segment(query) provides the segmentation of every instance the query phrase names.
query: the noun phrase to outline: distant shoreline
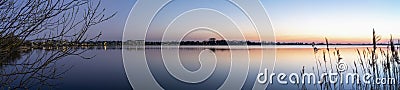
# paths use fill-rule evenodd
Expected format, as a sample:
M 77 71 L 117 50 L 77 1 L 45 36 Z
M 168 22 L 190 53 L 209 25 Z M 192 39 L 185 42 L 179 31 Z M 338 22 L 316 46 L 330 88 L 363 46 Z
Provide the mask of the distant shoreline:
M 222 49 L 226 50 L 231 49 L 269 49 L 274 48 L 278 49 L 291 48 L 313 48 L 312 45 L 290 45 L 292 44 L 286 45 L 281 44 L 279 45 L 147 45 L 143 46 L 127 45 L 106 45 L 108 46 L 101 45 L 81 46 L 48 46 L 34 47 L 30 47 L 24 46 L 20 47 L 20 50 L 26 51 L 27 50 L 56 50 L 75 49 L 89 49 L 87 50 L 96 49 L 106 50 L 111 49 L 109 50 L 117 49 L 121 50 L 122 49 L 158 49 L 165 48 L 174 49 L 178 48 L 183 49 L 203 49 L 201 48 L 208 49 Z M 371 44 L 353 44 L 349 45 L 343 44 L 330 44 L 330 46 L 328 47 L 335 48 L 366 48 L 373 47 L 373 45 Z M 377 45 L 377 47 L 383 48 L 387 47 L 388 44 L 379 44 L 381 45 Z M 316 47 L 321 48 L 326 48 L 326 45 L 315 45 Z

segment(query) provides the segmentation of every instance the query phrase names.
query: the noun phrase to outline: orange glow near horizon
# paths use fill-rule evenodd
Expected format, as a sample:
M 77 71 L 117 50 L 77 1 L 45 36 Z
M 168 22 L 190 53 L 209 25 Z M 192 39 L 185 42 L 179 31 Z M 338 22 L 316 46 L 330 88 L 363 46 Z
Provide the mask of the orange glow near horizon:
M 325 43 L 325 37 L 319 37 L 303 36 L 277 36 L 276 39 L 277 42 L 302 42 L 309 43 L 313 42 L 320 43 Z M 331 43 L 368 43 L 372 40 L 369 38 L 328 38 L 327 36 L 327 38 L 330 44 Z
M 358 44 L 367 44 L 372 43 L 372 31 L 370 35 L 353 35 L 348 36 L 344 35 L 332 36 L 315 35 L 304 35 L 300 34 L 294 35 L 281 35 L 277 34 L 276 37 L 276 41 L 279 42 L 302 42 L 309 43 L 313 42 L 320 43 L 325 43 L 325 38 L 327 38 L 330 44 L 331 43 L 340 43 L 345 44 L 349 43 Z M 387 33 L 385 34 L 381 33 L 377 33 L 377 35 L 381 37 L 381 40 L 377 43 L 386 43 L 390 40 L 390 36 L 391 34 L 396 43 L 400 38 L 400 35 Z
M 270 20 L 273 25 L 277 43 L 278 42 L 325 42 L 324 37 L 328 38 L 329 42 L 334 43 L 371 43 L 372 33 L 372 29 L 374 28 L 377 35 L 381 35 L 382 39 L 379 43 L 386 43 L 392 34 L 394 39 L 400 39 L 400 14 L 398 11 L 399 5 L 397 5 L 398 1 L 372 1 L 364 2 L 352 0 L 336 1 L 318 1 L 310 0 L 294 1 L 288 2 L 284 0 L 267 0 L 262 2 L 264 2 L 270 18 Z

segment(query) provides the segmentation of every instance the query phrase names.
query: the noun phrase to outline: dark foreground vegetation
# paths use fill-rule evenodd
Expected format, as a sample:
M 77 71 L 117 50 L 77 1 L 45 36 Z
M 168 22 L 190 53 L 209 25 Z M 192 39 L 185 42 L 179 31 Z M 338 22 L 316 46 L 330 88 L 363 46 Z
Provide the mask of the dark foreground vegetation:
M 67 48 L 48 51 L 33 52 L 30 48 L 37 46 L 41 46 L 36 42 L 53 41 L 63 41 L 77 43 L 82 42 L 95 41 L 100 37 L 101 33 L 99 33 L 93 37 L 87 35 L 87 33 L 91 28 L 91 27 L 110 19 L 116 14 L 105 15 L 105 8 L 101 8 L 101 1 L 83 0 L 1 0 L 0 3 L 0 89 L 10 90 L 19 89 L 54 89 L 60 84 L 56 81 L 62 78 L 64 73 L 65 73 L 73 66 L 68 66 L 58 67 L 61 65 L 56 65 L 58 61 L 67 56 L 79 56 L 83 58 L 91 58 L 80 55 L 86 51 L 84 50 L 79 50 L 67 47 Z M 43 45 L 52 45 L 47 43 L 46 43 Z
M 357 49 L 355 50 L 358 55 L 358 60 L 344 61 L 345 57 L 341 56 L 340 49 L 330 47 L 329 44 L 326 44 L 326 48 L 318 48 L 314 45 L 312 45 L 314 49 L 315 62 L 315 66 L 313 66 L 312 71 L 318 75 L 317 78 L 322 73 L 332 72 L 339 73 L 340 77 L 346 77 L 340 74 L 349 73 L 355 73 L 363 75 L 368 73 L 372 75 L 371 79 L 368 81 L 372 82 L 370 84 L 366 83 L 362 83 L 362 79 L 350 79 L 361 83 L 342 84 L 344 83 L 330 83 L 328 78 L 324 78 L 320 81 L 324 81 L 314 87 L 305 86 L 305 84 L 299 85 L 301 89 L 313 88 L 329 90 L 332 89 L 337 89 L 342 90 L 346 89 L 363 90 L 396 90 L 400 89 L 399 83 L 400 79 L 400 68 L 399 63 L 400 65 L 399 55 L 400 47 L 395 44 L 393 38 L 390 38 L 386 47 L 377 47 L 377 42 L 381 40 L 381 37 L 375 34 L 375 30 L 373 30 L 372 35 L 372 43 L 369 48 L 363 49 Z M 339 64 L 345 62 L 353 62 L 351 63 L 347 63 L 348 69 L 346 72 L 341 72 L 337 66 L 335 66 Z M 391 82 L 384 84 L 371 84 L 378 78 L 386 78 L 387 82 Z M 304 73 L 306 65 L 300 72 Z M 329 43 L 327 38 L 325 37 L 326 43 Z M 389 81 L 388 77 L 389 78 L 393 78 L 394 80 Z M 345 79 L 343 78 L 338 79 L 345 81 Z M 323 57 L 317 57 L 321 55 Z

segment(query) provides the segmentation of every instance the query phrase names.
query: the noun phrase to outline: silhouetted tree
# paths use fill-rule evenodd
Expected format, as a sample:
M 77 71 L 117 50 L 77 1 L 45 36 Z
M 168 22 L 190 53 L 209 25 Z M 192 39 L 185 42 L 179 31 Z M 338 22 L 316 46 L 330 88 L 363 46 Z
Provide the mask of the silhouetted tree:
M 88 40 L 93 40 L 98 38 L 101 33 L 94 37 L 87 37 L 86 33 L 90 28 L 92 26 L 107 20 L 114 16 L 115 14 L 110 15 L 106 16 L 104 13 L 105 9 L 100 8 L 100 1 L 96 3 L 88 0 L 1 0 L 0 3 L 0 49 L 4 51 L 8 51 L 17 48 L 25 41 L 52 40 L 66 40 L 74 42 L 80 42 Z
M 0 88 L 5 89 L 33 89 L 31 88 L 39 89 L 43 86 L 53 87 L 57 85 L 57 83 L 49 83 L 53 80 L 61 79 L 63 74 L 69 70 L 71 66 L 59 67 L 64 65 L 57 65 L 57 61 L 67 56 L 75 55 L 86 59 L 88 58 L 80 55 L 87 50 L 80 50 L 69 48 L 59 50 L 43 51 L 42 50 L 36 51 L 30 51 L 21 47 L 29 42 L 40 41 L 62 40 L 66 40 L 70 42 L 80 42 L 97 40 L 101 33 L 92 37 L 88 37 L 86 34 L 91 27 L 112 18 L 115 14 L 105 15 L 105 9 L 99 7 L 101 1 L 81 0 L 1 0 L 0 3 L 0 82 Z M 19 61 L 15 63 L 14 59 L 18 59 Z

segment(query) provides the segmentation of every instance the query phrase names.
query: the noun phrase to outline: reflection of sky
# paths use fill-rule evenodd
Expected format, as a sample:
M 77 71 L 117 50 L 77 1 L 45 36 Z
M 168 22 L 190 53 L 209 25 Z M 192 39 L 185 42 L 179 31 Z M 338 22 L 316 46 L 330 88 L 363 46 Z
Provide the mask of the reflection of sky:
M 376 29 L 377 33 L 383 36 L 383 38 L 388 38 L 389 34 L 399 35 L 395 33 L 400 33 L 400 29 L 398 26 L 400 20 L 399 15 L 399 1 L 392 0 L 386 1 L 373 1 L 353 0 L 325 1 L 303 0 L 299 1 L 293 0 L 261 0 L 269 15 L 274 26 L 276 35 L 278 41 L 322 41 L 324 37 L 328 37 L 331 41 L 338 42 L 369 42 L 372 28 Z M 94 29 L 100 29 L 103 33 L 102 40 L 121 40 L 125 21 L 134 2 L 134 0 L 126 0 L 117 2 L 113 1 L 103 1 L 104 8 L 109 8 L 108 11 L 117 11 L 118 15 L 111 20 L 101 25 L 95 27 Z M 193 5 L 184 3 L 173 7 L 180 7 L 183 9 L 186 7 L 190 7 L 202 5 L 208 6 L 219 5 L 214 8 L 226 9 L 230 9 L 222 3 L 214 2 L 212 3 L 204 1 L 200 1 Z M 226 13 L 236 15 L 232 12 L 226 12 Z
M 147 62 L 155 78 L 159 83 L 164 85 L 164 88 L 173 89 L 191 88 L 196 87 L 194 90 L 201 89 L 209 89 L 220 85 L 220 80 L 226 80 L 226 74 L 233 75 L 227 72 L 231 68 L 244 68 L 248 67 L 249 72 L 244 87 L 247 90 L 249 86 L 255 84 L 254 82 L 260 68 L 259 66 L 260 62 L 266 63 L 270 66 L 274 65 L 274 69 L 273 71 L 275 74 L 283 73 L 288 75 L 284 80 L 289 82 L 288 78 L 289 74 L 294 73 L 299 75 L 304 66 L 305 73 L 312 73 L 319 75 L 325 70 L 329 71 L 331 64 L 334 70 L 337 63 L 337 56 L 332 53 L 336 53 L 333 48 L 330 49 L 330 54 L 326 53 L 326 60 L 323 59 L 323 51 L 327 52 L 324 45 L 318 45 L 315 47 L 322 47 L 315 55 L 312 47 L 307 45 L 308 46 L 299 46 L 295 47 L 279 46 L 275 49 L 262 49 L 256 48 L 248 49 L 244 46 L 231 46 L 236 49 L 226 50 L 228 49 L 208 49 L 212 50 L 216 57 L 217 62 L 217 66 L 210 79 L 198 84 L 191 84 L 179 82 L 175 77 L 168 73 L 165 66 L 174 66 L 181 65 L 185 66 L 176 68 L 185 68 L 193 72 L 203 66 L 200 65 L 201 58 L 207 58 L 214 57 L 214 55 L 203 55 L 199 53 L 206 49 L 204 48 L 188 48 L 174 49 L 170 48 L 166 49 L 147 49 L 145 51 Z M 352 63 L 356 62 L 359 70 L 361 70 L 359 59 L 356 49 L 365 50 L 367 46 L 339 46 L 333 45 L 329 47 L 337 47 L 340 51 L 340 55 L 343 59 L 341 61 L 348 65 L 347 73 L 352 72 L 357 67 Z M 277 83 L 277 75 L 273 76 L 273 84 L 268 85 L 268 89 L 278 90 L 295 89 L 299 89 L 298 85 L 289 83 L 285 85 Z M 145 53 L 141 50 L 135 50 L 125 50 L 125 60 L 132 61 L 137 60 L 136 53 Z M 308 89 L 314 90 L 320 88 L 318 85 L 310 84 L 306 84 Z M 240 72 L 240 74 L 244 74 L 247 70 L 232 69 L 232 72 Z M 345 89 L 351 89 L 353 84 L 344 84 Z M 235 83 L 239 82 L 244 77 L 237 77 Z M 175 60 L 180 60 L 182 63 L 169 63 Z M 317 69 L 317 60 L 321 63 Z M 268 75 L 271 75 L 271 69 L 269 68 Z M 135 63 L 128 63 L 128 65 L 135 65 Z M 276 50 L 276 54 L 273 52 L 270 50 Z M 320 78 L 317 75 L 317 82 Z M 276 58 L 276 62 L 271 58 Z M 213 59 L 203 59 L 206 60 L 215 60 Z M 380 56 L 379 56 L 379 58 L 385 58 Z M 197 47 L 196 45 L 191 47 Z M 317 70 L 321 72 L 319 74 Z

